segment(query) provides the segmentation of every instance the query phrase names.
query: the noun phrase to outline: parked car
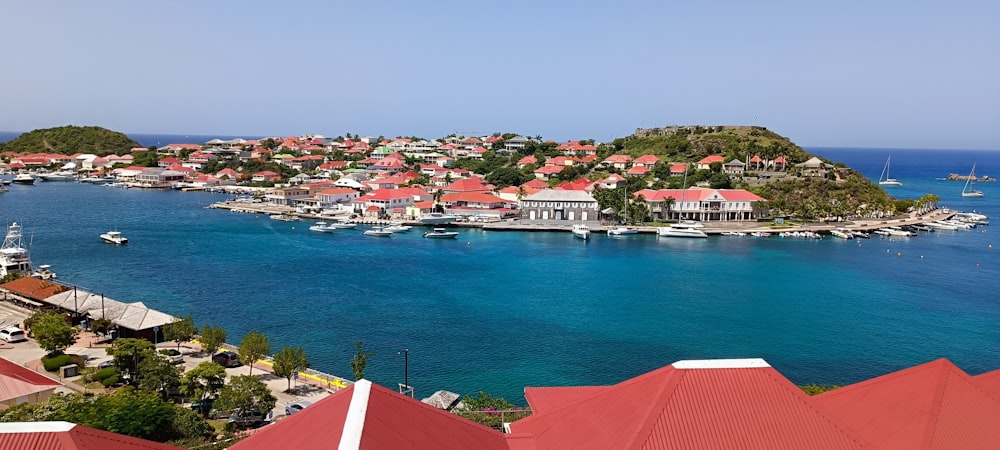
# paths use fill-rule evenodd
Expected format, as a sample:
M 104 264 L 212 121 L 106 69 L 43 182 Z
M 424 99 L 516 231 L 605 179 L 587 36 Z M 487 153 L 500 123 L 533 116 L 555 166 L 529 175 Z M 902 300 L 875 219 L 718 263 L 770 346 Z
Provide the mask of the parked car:
M 237 410 L 228 418 L 228 426 L 242 428 L 256 428 L 264 425 L 268 423 L 264 414 L 254 409 L 248 409 L 244 410 Z
M 0 338 L 9 343 L 18 342 L 27 340 L 25 332 L 18 327 L 12 326 L 0 330 Z
M 311 402 L 307 401 L 299 401 L 290 403 L 285 406 L 286 415 L 291 415 L 302 410 L 303 409 L 311 405 Z
M 109 359 L 98 364 L 98 369 L 102 369 L 112 367 L 114 366 L 114 361 Z
M 224 367 L 237 367 L 241 365 L 238 356 L 235 352 L 228 351 L 224 351 L 217 354 L 212 357 L 212 361 Z
M 183 363 L 183 358 L 181 354 L 178 350 L 174 349 L 163 349 L 158 352 L 164 356 L 173 364 L 178 364 Z

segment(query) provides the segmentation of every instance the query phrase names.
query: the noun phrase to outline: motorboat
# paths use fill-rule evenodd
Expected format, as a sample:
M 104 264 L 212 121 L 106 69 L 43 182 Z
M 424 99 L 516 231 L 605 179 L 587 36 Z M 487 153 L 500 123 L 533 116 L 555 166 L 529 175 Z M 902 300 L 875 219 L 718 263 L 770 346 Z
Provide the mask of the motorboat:
M 12 183 L 18 184 L 31 185 L 35 183 L 35 178 L 31 174 L 22 172 L 18 174 L 13 178 Z
M 638 234 L 638 228 L 629 226 L 619 226 L 607 230 L 607 234 L 610 236 L 618 236 L 633 235 Z
M 891 234 L 889 230 L 882 228 L 881 228 L 874 230 L 873 233 L 883 236 L 890 236 Z
M 755 231 L 750 233 L 751 236 L 761 238 L 770 238 L 772 233 L 768 232 Z
M 32 264 L 29 256 L 29 252 L 23 241 L 22 226 L 16 222 L 12 222 L 8 227 L 6 236 L 0 249 L 0 277 L 6 276 L 12 273 L 29 274 L 32 272 Z
M 742 237 L 748 235 L 744 232 L 734 231 L 724 231 L 719 234 L 726 236 L 735 236 Z
M 60 171 L 56 172 L 52 172 L 43 174 L 38 174 L 38 177 L 44 181 L 72 181 L 76 179 L 75 174 L 70 171 Z
M 425 232 L 423 235 L 424 238 L 432 238 L 441 239 L 456 238 L 459 233 L 455 231 L 448 231 L 444 228 L 435 228 L 431 231 Z
M 374 227 L 364 231 L 363 235 L 369 236 L 380 237 L 390 237 L 394 232 L 386 230 L 382 227 Z
M 688 228 L 702 228 L 704 227 L 703 223 L 698 221 L 692 220 L 683 220 L 676 224 L 672 224 L 671 226 Z
M 853 232 L 852 230 L 852 235 L 857 238 L 870 239 L 870 234 L 864 231 L 858 230 L 854 230 Z
M 300 220 L 301 219 L 297 216 L 285 214 L 271 214 L 269 217 L 274 220 L 284 221 L 291 222 Z
M 944 230 L 948 230 L 950 231 L 959 229 L 954 225 L 948 224 L 938 221 L 934 221 L 932 222 L 927 222 L 923 224 L 936 229 Z
M 427 225 L 437 225 L 448 224 L 453 222 L 458 219 L 456 216 L 439 213 L 431 213 L 423 216 L 420 216 L 417 220 L 421 223 Z
M 314 225 L 309 227 L 309 230 L 319 232 L 326 233 L 330 233 L 336 230 L 336 227 L 331 227 L 327 222 L 323 221 L 318 221 Z
M 411 230 L 413 226 L 406 225 L 399 223 L 393 223 L 384 227 L 384 229 L 393 232 L 406 232 Z
M 101 234 L 100 237 L 104 242 L 117 245 L 122 245 L 128 243 L 128 239 L 122 235 L 120 231 L 108 231 L 108 232 Z
M 700 230 L 699 229 L 685 226 L 673 226 L 678 224 L 666 227 L 657 227 L 657 235 L 664 237 L 700 238 L 707 238 L 707 234 Z
M 906 237 L 915 236 L 918 234 L 917 232 L 905 230 L 900 227 L 896 226 L 891 226 L 886 228 L 892 236 L 902 236 Z
M 590 228 L 585 224 L 574 224 L 571 231 L 574 236 L 581 239 L 586 240 L 590 239 L 591 232 Z
M 854 236 L 852 232 L 846 229 L 840 228 L 830 230 L 830 234 L 838 238 L 849 240 L 853 238 Z
M 51 266 L 47 264 L 43 264 L 38 267 L 36 271 L 32 273 L 32 277 L 38 278 L 44 280 L 56 279 L 57 277 L 56 273 L 51 270 Z
M 336 221 L 328 223 L 328 226 L 333 228 L 342 229 L 352 229 L 356 228 L 357 224 L 343 221 Z

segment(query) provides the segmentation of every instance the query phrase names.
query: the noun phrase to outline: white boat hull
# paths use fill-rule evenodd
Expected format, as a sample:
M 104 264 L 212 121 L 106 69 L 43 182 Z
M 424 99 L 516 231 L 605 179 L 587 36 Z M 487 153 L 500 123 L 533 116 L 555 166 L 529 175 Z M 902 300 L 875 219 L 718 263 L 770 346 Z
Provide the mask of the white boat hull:
M 707 234 L 706 234 L 700 230 L 692 228 L 676 227 L 670 226 L 672 227 L 661 227 L 657 228 L 657 235 L 663 237 L 692 238 L 707 238 Z

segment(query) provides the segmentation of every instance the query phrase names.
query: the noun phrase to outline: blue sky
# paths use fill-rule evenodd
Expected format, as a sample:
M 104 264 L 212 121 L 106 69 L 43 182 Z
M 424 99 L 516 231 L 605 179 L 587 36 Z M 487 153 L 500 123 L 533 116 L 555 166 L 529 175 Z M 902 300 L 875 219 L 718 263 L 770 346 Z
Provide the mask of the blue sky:
M 69 124 L 101 126 L 128 133 L 251 135 L 345 134 L 439 137 L 455 132 L 514 132 L 562 140 L 592 138 L 602 142 L 629 134 L 636 128 L 680 124 L 752 124 L 765 126 L 804 146 L 830 146 L 1000 149 L 1000 1 L 767 2 L 575 1 L 361 1 L 100 1 L 96 2 L 16 0 L 4 4 L 0 38 L 5 54 L 0 77 L 0 131 L 21 131 Z

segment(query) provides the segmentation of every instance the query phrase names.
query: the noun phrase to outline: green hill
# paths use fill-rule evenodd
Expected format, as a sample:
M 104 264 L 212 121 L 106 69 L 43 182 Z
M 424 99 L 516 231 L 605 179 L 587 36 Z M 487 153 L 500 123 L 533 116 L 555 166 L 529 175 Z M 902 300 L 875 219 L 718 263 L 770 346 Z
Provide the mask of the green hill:
M 69 125 L 60 127 L 34 130 L 23 134 L 14 140 L 4 143 L 0 143 L 0 152 L 37 153 L 57 153 L 61 154 L 90 153 L 99 155 L 116 154 L 127 154 L 131 148 L 140 147 L 139 143 L 122 133 L 95 126 L 88 126 L 82 127 Z

